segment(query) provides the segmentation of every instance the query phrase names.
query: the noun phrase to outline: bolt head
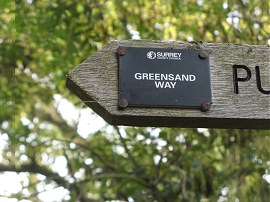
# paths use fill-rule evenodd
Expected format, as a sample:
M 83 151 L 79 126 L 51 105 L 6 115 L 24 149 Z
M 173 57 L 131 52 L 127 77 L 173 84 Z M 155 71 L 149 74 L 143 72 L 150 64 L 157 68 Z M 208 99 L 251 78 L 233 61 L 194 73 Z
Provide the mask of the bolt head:
M 119 103 L 119 107 L 123 109 L 127 107 L 128 105 L 128 101 L 125 99 L 120 99 L 118 105 Z
M 205 59 L 208 58 L 209 54 L 208 51 L 204 50 L 203 50 L 199 52 L 199 56 L 201 59 Z
M 118 55 L 122 56 L 126 54 L 126 48 L 124 47 L 119 47 L 117 50 Z
M 212 102 L 203 102 L 201 105 L 201 111 L 206 112 L 210 110 Z

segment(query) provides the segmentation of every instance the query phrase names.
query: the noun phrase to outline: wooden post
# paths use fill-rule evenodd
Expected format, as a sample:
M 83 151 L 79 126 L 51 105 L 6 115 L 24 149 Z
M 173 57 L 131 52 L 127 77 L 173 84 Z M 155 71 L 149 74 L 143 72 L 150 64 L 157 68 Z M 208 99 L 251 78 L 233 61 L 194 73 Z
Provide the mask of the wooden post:
M 126 41 L 112 41 L 99 51 L 70 72 L 67 76 L 66 84 L 69 89 L 98 114 L 106 120 L 109 124 L 116 125 L 142 126 L 175 127 L 228 128 L 270 129 L 270 51 L 269 46 L 243 45 L 200 43 L 172 42 L 145 40 L 128 40 Z M 131 47 L 185 49 L 205 49 L 209 51 L 210 71 L 211 78 L 212 98 L 213 103 L 210 110 L 206 112 L 201 111 L 197 109 L 191 109 L 156 107 L 128 107 L 124 109 L 119 109 L 119 85 L 118 81 L 119 77 L 118 61 L 116 52 L 119 46 Z

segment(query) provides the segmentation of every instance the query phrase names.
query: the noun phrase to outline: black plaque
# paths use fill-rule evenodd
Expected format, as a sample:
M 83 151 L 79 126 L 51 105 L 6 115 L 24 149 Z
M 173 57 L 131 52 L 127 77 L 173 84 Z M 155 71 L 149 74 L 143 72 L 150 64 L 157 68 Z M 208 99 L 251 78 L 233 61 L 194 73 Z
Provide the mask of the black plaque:
M 170 107 L 193 108 L 200 108 L 203 103 L 212 103 L 210 72 L 210 69 L 208 51 L 185 49 L 144 48 L 130 47 L 119 47 L 118 51 L 119 59 L 119 102 L 124 108 L 128 106 L 157 107 Z

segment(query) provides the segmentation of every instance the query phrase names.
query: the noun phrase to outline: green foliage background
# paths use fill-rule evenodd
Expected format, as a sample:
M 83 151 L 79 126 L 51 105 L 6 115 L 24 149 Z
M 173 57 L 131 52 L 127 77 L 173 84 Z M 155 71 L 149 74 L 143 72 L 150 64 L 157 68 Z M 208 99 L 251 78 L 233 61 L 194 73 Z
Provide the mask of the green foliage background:
M 270 174 L 270 131 L 210 129 L 202 132 L 195 129 L 114 127 L 109 130 L 105 127 L 96 133 L 83 137 L 77 132 L 78 122 L 70 123 L 59 112 L 54 98 L 56 94 L 70 101 L 79 109 L 84 107 L 79 100 L 65 88 L 65 77 L 68 71 L 76 66 L 111 40 L 118 39 L 130 39 L 138 36 L 143 39 L 169 40 L 256 44 L 270 44 L 270 35 L 269 0 L 158 0 L 154 1 L 144 0 L 18 0 L 14 1 L 0 0 L 0 84 L 1 88 L 0 99 L 0 136 L 7 141 L 0 157 L 0 172 L 28 172 L 28 181 L 19 192 L 4 197 L 22 199 L 30 201 L 41 201 L 37 186 L 43 183 L 50 184 L 54 187 L 63 187 L 70 192 L 62 201 L 110 201 L 114 200 L 129 201 L 234 201 L 267 202 L 270 197 L 269 183 L 262 177 Z M 64 177 L 52 169 L 55 159 L 62 155 L 67 161 L 68 174 Z M 223 194 L 224 188 L 229 190 L 227 194 Z M 37 174 L 43 175 L 45 179 L 40 179 Z M 45 161 L 44 155 L 51 160 Z M 82 173 L 79 178 L 77 172 Z

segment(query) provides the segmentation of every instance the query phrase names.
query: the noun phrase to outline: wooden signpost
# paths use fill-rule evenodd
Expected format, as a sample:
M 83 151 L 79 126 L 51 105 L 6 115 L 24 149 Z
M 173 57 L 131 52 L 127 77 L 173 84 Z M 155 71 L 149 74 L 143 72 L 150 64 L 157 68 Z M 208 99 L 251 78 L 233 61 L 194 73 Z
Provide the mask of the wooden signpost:
M 112 41 L 99 51 L 67 74 L 66 84 L 69 89 L 98 114 L 106 120 L 109 124 L 116 125 L 172 127 L 233 128 L 270 129 L 270 50 L 269 46 L 200 43 L 170 42 L 144 40 L 129 40 L 125 41 Z

